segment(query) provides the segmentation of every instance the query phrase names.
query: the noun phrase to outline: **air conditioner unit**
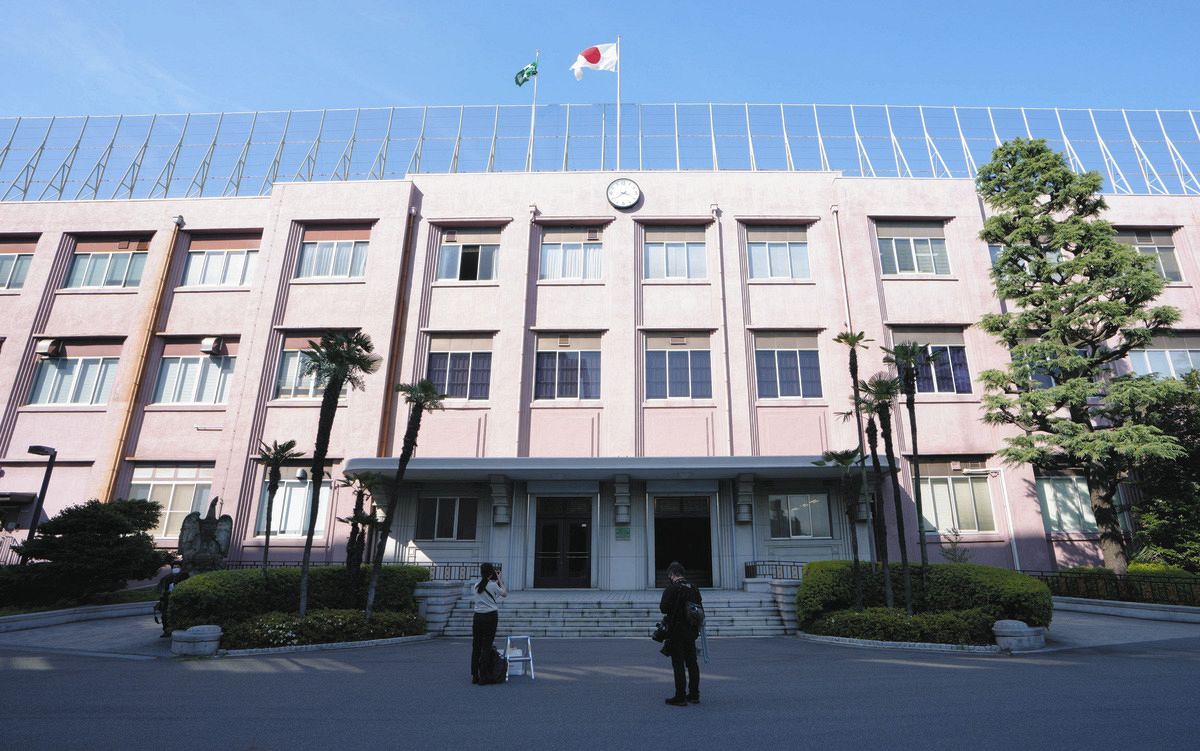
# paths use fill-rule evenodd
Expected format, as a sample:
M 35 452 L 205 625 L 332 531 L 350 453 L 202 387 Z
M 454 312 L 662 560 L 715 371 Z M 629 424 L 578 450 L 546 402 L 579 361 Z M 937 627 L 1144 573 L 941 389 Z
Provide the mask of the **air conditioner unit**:
M 40 339 L 36 341 L 35 352 L 39 358 L 46 359 L 60 357 L 63 351 L 63 346 L 61 340 L 57 339 Z
M 209 337 L 205 337 L 201 340 L 200 347 L 201 353 L 211 355 L 218 355 L 222 353 L 224 347 L 224 343 L 222 338 L 218 336 L 213 336 Z
M 587 231 L 587 241 L 599 241 L 600 237 L 600 232 L 598 228 L 589 228 Z

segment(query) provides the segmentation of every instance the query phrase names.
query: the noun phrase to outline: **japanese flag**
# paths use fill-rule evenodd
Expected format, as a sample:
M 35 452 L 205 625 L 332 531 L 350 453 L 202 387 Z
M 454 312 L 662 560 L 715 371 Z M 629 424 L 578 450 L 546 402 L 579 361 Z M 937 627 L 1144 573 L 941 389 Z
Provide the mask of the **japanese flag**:
M 584 69 L 589 69 L 609 71 L 616 71 L 618 63 L 618 56 L 616 43 L 594 45 L 579 53 L 576 61 L 571 67 L 577 80 L 582 80 Z

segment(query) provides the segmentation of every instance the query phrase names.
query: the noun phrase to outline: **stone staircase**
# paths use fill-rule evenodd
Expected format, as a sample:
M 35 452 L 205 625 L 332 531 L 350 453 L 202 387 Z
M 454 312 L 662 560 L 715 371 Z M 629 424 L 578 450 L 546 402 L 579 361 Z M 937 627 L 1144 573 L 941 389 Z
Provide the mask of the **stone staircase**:
M 533 590 L 510 593 L 501 610 L 497 636 L 519 634 L 540 637 L 649 637 L 661 616 L 658 610 L 660 591 Z M 796 632 L 786 625 L 771 594 L 716 590 L 702 591 L 706 615 L 706 628 L 709 637 L 744 637 L 779 636 Z M 470 637 L 472 620 L 471 598 L 464 595 L 454 606 L 442 635 L 449 637 Z

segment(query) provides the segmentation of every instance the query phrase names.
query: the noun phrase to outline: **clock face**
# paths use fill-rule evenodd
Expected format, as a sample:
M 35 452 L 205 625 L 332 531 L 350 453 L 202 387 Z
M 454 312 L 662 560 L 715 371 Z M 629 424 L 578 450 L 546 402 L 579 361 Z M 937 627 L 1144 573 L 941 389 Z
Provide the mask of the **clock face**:
M 632 207 L 639 201 L 641 194 L 639 186 L 632 180 L 628 178 L 619 178 L 610 183 L 607 189 L 607 198 L 612 206 L 623 209 Z

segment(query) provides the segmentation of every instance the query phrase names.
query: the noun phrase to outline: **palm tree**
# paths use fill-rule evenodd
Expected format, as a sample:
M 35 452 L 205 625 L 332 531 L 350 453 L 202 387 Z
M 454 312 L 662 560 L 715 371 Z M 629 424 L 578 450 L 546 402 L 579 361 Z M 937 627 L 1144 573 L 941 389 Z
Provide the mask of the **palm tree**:
M 916 378 L 917 367 L 920 363 L 929 359 L 925 346 L 912 341 L 898 342 L 892 349 L 884 349 L 886 355 L 883 362 L 897 366 L 901 391 L 904 395 L 911 440 L 911 462 L 913 477 L 913 491 L 919 534 L 918 538 L 920 551 L 922 584 L 927 586 L 927 570 L 929 565 L 926 538 L 923 525 L 924 521 L 918 438 L 918 431 L 915 408 Z
M 359 331 L 338 331 L 323 334 L 319 343 L 312 341 L 302 354 L 302 373 L 313 375 L 315 386 L 324 387 L 310 471 L 311 484 L 308 525 L 301 570 L 299 615 L 304 616 L 307 610 L 309 570 L 314 536 L 318 518 L 320 492 L 331 431 L 342 390 L 347 383 L 354 389 L 362 389 L 364 385 L 362 376 L 377 371 L 381 359 L 373 353 L 373 343 L 368 335 Z
M 894 598 L 891 584 L 883 503 L 882 470 L 878 455 L 878 432 L 875 413 L 875 404 L 865 398 L 857 407 L 866 417 L 866 436 L 874 473 L 872 479 L 874 499 L 874 535 L 877 553 L 881 568 L 885 605 L 890 608 L 894 606 Z M 864 390 L 865 384 L 860 384 L 859 391 Z
M 354 509 L 351 516 L 339 519 L 350 524 L 351 528 L 346 550 L 346 567 L 357 587 L 357 573 L 360 569 L 363 558 L 368 530 L 374 527 L 377 522 L 373 512 L 369 514 L 365 509 L 365 501 L 367 496 L 373 497 L 382 487 L 385 479 L 381 474 L 365 472 L 355 476 L 348 476 L 339 482 L 339 486 L 352 489 L 355 500 Z
M 445 394 L 440 393 L 430 380 L 424 379 L 415 384 L 398 384 L 395 389 L 405 395 L 405 402 L 411 405 L 397 470 L 388 489 L 388 505 L 383 520 L 381 532 L 376 542 L 365 611 L 368 621 L 372 616 L 378 578 L 382 567 L 385 548 L 390 534 L 398 503 L 401 483 L 417 444 L 417 438 L 424 412 L 441 409 Z
M 882 374 L 876 374 L 869 379 L 865 385 L 868 397 L 874 404 L 889 466 L 889 472 L 902 570 L 902 577 L 906 611 L 911 616 L 913 611 L 912 604 L 911 576 L 909 567 L 902 500 L 892 432 L 892 405 L 898 397 L 900 388 L 898 379 Z
M 860 476 L 859 480 L 860 502 L 865 501 L 867 491 L 866 464 L 863 437 L 864 428 L 859 387 L 859 377 L 858 348 L 866 349 L 866 343 L 873 341 L 865 337 L 865 332 L 844 331 L 837 335 L 833 341 L 847 346 L 849 350 L 848 365 L 853 394 L 853 412 L 856 421 Z M 851 533 L 856 535 L 856 530 L 852 524 Z
M 858 542 L 854 529 L 856 518 L 854 510 L 856 501 L 851 500 L 859 497 L 861 490 L 857 487 L 859 478 L 853 470 L 860 462 L 862 456 L 858 448 L 848 450 L 823 452 L 821 460 L 813 463 L 819 466 L 831 465 L 840 468 L 840 492 L 847 516 L 852 557 L 852 577 L 856 610 L 861 610 L 863 605 L 863 590 L 860 565 L 860 556 Z
M 265 513 L 265 540 L 264 544 L 262 566 L 264 574 L 268 565 L 271 531 L 273 515 L 273 503 L 281 481 L 282 467 L 290 462 L 303 457 L 303 452 L 295 451 L 296 440 L 288 440 L 281 444 L 276 440 L 269 445 L 260 440 L 257 460 L 267 468 L 267 499 Z

